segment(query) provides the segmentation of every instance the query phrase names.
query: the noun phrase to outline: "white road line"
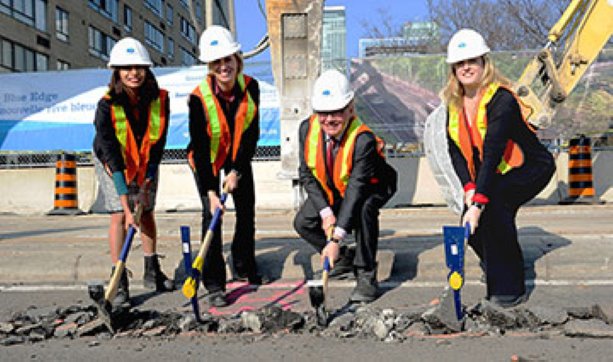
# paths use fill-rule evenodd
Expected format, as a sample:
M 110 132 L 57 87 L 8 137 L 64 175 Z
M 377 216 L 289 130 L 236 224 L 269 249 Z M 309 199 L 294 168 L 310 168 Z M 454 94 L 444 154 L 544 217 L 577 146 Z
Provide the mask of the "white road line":
M 87 285 L 62 285 L 44 284 L 42 285 L 0 285 L 0 292 L 28 292 L 51 291 L 83 291 L 87 290 Z M 608 279 L 584 280 L 530 280 L 526 282 L 527 285 L 538 286 L 613 286 L 613 280 Z M 422 282 L 407 281 L 403 282 L 384 282 L 379 285 L 384 288 L 442 288 L 446 286 L 446 282 Z M 288 289 L 297 286 L 295 282 L 289 283 L 286 281 L 282 281 L 275 286 L 275 283 L 261 287 L 264 289 Z M 329 286 L 340 288 L 351 288 L 355 287 L 355 281 L 331 281 Z M 478 281 L 468 281 L 464 284 L 473 286 L 484 285 Z M 145 290 L 144 288 L 136 286 L 130 289 Z

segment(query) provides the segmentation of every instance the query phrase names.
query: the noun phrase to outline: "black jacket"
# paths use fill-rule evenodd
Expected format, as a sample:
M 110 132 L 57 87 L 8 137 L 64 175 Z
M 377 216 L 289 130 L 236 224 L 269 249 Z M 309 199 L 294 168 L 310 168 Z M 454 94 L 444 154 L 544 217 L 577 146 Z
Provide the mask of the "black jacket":
M 125 171 L 125 165 L 121 151 L 120 144 L 117 138 L 111 117 L 111 100 L 102 98 L 98 103 L 94 123 L 96 132 L 93 144 L 93 149 L 96 155 L 102 163 L 108 165 L 112 173 L 118 171 Z M 131 129 L 136 139 L 139 148 L 147 128 L 149 105 L 139 104 L 139 108 L 138 112 L 140 119 L 135 119 L 133 109 L 126 97 L 126 99 L 117 101 L 123 106 Z M 157 168 L 161 162 L 166 141 L 170 121 L 169 114 L 170 114 L 169 107 L 170 100 L 168 100 L 164 111 L 166 116 L 167 123 L 160 138 L 150 151 L 150 156 L 148 167 L 153 167 Z
M 219 173 L 215 178 L 210 160 L 210 139 L 207 131 L 208 121 L 200 97 L 191 94 L 188 102 L 189 110 L 189 130 L 191 139 L 188 148 L 188 152 L 192 151 L 197 174 L 198 190 L 204 192 L 218 189 L 219 182 Z M 243 133 L 235 162 L 232 159 L 233 144 L 222 168 L 227 172 L 235 169 L 239 174 L 243 174 L 248 170 L 256 149 L 259 136 L 259 107 L 260 95 L 258 82 L 253 77 L 246 88 L 257 107 L 257 111 L 248 129 Z M 218 98 L 229 126 L 231 135 L 234 135 L 234 120 L 239 105 L 245 94 L 240 90 L 240 86 L 236 83 L 233 90 L 235 99 L 230 103 L 223 99 Z
M 486 107 L 487 117 L 487 128 L 485 138 L 483 142 L 483 161 L 481 162 L 477 148 L 473 149 L 476 172 L 476 194 L 481 194 L 490 199 L 493 185 L 499 177 L 511 176 L 517 179 L 517 184 L 529 185 L 536 180 L 546 171 L 551 170 L 554 162 L 552 155 L 540 142 L 535 133 L 530 130 L 522 118 L 517 100 L 509 91 L 500 87 Z M 519 145 L 524 155 L 524 163 L 521 167 L 512 170 L 502 176 L 496 172 L 498 165 L 501 161 L 508 140 L 511 140 Z M 471 181 L 467 163 L 459 148 L 448 135 L 448 142 L 450 154 L 456 173 L 464 186 Z
M 319 182 L 308 167 L 304 157 L 304 143 L 307 136 L 309 124 L 309 118 L 301 123 L 299 131 L 299 180 L 318 211 L 330 206 L 334 210 L 338 210 L 335 214 L 337 221 L 337 225 L 347 231 L 352 229 L 354 222 L 354 217 L 366 198 L 374 193 L 381 194 L 386 201 L 396 192 L 396 173 L 377 152 L 377 143 L 374 135 L 369 132 L 363 132 L 356 137 L 353 159 L 353 166 L 345 193 L 345 197 L 341 198 L 337 191 L 334 192 L 336 196 L 334 205 L 329 205 L 324 191 Z M 379 181 L 375 184 L 370 183 L 373 178 Z M 322 142 L 322 147 L 326 146 Z

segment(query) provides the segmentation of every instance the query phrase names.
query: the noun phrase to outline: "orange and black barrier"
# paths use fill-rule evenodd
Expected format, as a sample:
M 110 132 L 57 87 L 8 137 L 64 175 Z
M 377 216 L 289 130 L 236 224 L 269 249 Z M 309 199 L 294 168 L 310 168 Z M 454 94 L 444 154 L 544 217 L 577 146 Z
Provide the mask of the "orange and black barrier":
M 78 207 L 77 171 L 76 166 L 76 157 L 74 154 L 62 153 L 61 152 L 56 163 L 55 188 L 54 209 L 47 214 L 52 215 L 73 215 L 84 214 Z
M 587 202 L 592 203 L 596 202 L 592 171 L 591 150 L 591 138 L 582 135 L 578 138 L 574 138 L 570 140 L 569 146 L 568 179 L 569 189 L 567 198 L 560 203 L 564 204 L 570 204 L 578 202 Z

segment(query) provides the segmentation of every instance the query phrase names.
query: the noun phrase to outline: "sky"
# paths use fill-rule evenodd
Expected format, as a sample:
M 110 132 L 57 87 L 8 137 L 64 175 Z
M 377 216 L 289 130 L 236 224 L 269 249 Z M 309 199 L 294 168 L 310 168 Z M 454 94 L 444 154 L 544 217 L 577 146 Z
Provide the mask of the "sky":
M 326 0 L 324 6 L 335 6 L 342 5 L 346 7 L 347 49 L 348 57 L 358 57 L 358 40 L 362 37 L 366 37 L 366 31 L 361 24 L 365 20 L 372 24 L 376 22 L 379 15 L 378 9 L 385 7 L 391 16 L 394 24 L 399 26 L 407 21 L 414 21 L 427 20 L 427 9 L 426 0 L 386 0 L 382 1 L 372 0 Z M 235 6 L 238 40 L 241 44 L 243 51 L 251 50 L 258 42 L 266 32 L 266 22 L 258 7 L 258 0 L 235 0 Z M 263 54 L 253 58 L 249 61 L 269 60 L 269 53 L 267 49 Z M 266 0 L 260 0 L 263 7 Z

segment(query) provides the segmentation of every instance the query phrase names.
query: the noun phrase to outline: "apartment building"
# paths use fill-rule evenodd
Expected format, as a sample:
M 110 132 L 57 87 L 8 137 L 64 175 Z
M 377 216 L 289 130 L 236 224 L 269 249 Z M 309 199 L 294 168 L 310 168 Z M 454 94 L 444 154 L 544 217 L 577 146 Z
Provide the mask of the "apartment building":
M 106 67 L 110 50 L 119 39 L 128 36 L 138 39 L 147 47 L 155 66 L 176 66 L 191 65 L 197 62 L 198 50 L 197 46 L 199 34 L 205 28 L 205 13 L 204 0 L 0 0 L 0 72 L 24 72 Z
M 323 11 L 321 55 L 322 61 L 322 71 L 330 69 L 337 69 L 343 72 L 346 72 L 346 60 L 347 56 L 346 49 L 346 15 L 344 6 L 325 6 Z

